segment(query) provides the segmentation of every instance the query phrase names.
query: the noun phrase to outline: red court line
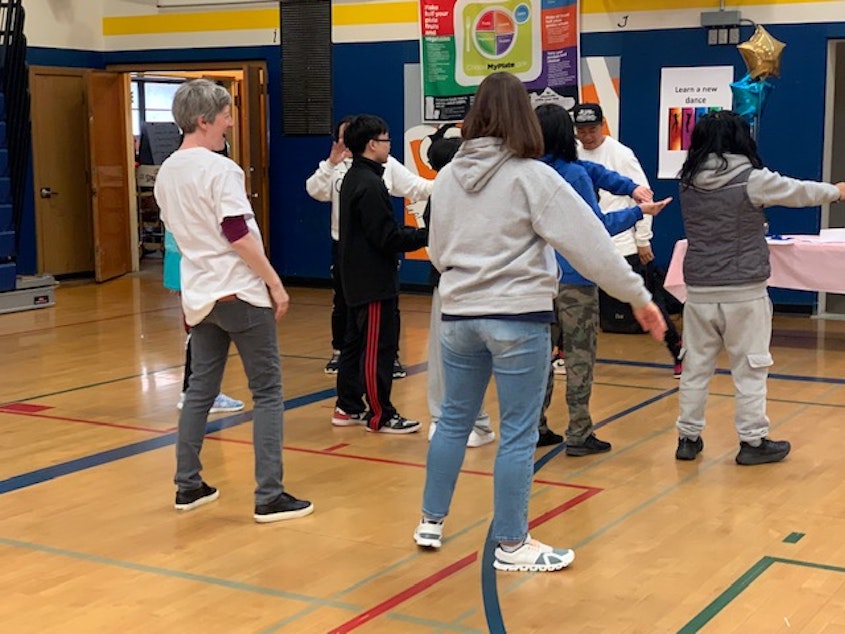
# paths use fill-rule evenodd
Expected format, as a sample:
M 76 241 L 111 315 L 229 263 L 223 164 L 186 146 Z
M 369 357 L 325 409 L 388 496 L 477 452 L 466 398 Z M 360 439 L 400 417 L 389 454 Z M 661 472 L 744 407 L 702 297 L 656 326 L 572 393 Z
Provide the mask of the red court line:
M 478 557 L 478 553 L 472 553 L 411 586 L 370 609 L 360 614 L 343 624 L 329 631 L 329 634 L 343 634 L 351 631 L 387 612 L 397 606 L 476 561 Z
M 437 572 L 369 609 L 334 629 L 330 630 L 328 634 L 346 634 L 389 611 L 451 575 L 466 567 L 478 559 L 478 553 L 473 553 Z M 591 489 L 555 508 L 529 521 L 529 528 L 533 528 L 542 524 L 583 502 L 601 491 L 601 489 Z
M 363 461 L 425 469 L 425 463 L 418 463 L 344 453 L 332 451 L 335 447 L 323 450 L 284 446 L 283 450 L 287 451 L 346 458 Z M 579 489 L 588 493 L 587 498 L 602 491 L 602 489 L 594 487 L 569 483 L 535 479 L 535 483 L 561 487 Z M 248 445 L 253 445 L 252 441 L 232 438 L 226 438 L 208 434 L 205 439 Z M 492 477 L 494 472 L 462 469 L 460 473 Z
M 84 419 L 65 417 L 42 414 L 37 413 L 11 410 L 4 407 L 0 409 L 0 413 L 12 414 L 22 416 L 60 421 L 65 422 L 72 422 L 104 427 L 147 432 L 163 435 L 172 432 L 172 428 L 166 430 L 104 422 Z
M 322 451 L 326 452 L 332 452 L 338 449 L 341 449 L 350 446 L 349 443 L 341 443 L 327 448 Z
M 54 408 L 51 406 L 36 405 L 27 403 L 10 403 L 5 405 L 0 406 L 0 411 L 23 414 L 42 412 Z
M 540 515 L 529 522 L 529 529 L 532 529 L 548 521 L 594 496 L 603 490 L 595 487 L 590 489 L 573 498 L 565 503 Z M 553 484 L 548 482 L 546 484 Z

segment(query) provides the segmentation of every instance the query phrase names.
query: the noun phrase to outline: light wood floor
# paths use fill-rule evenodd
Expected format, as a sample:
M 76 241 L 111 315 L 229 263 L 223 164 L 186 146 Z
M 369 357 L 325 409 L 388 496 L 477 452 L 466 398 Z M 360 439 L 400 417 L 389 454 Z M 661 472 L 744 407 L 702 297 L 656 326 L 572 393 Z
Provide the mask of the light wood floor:
M 845 356 L 845 324 L 798 317 L 776 317 L 773 351 L 776 362 L 769 384 L 772 437 L 792 440 L 793 453 L 783 464 L 738 468 L 730 377 L 721 373 L 712 383 L 704 453 L 696 463 L 675 462 L 677 391 L 665 349 L 645 336 L 601 335 L 592 410 L 601 436 L 614 444 L 612 453 L 573 459 L 554 448 L 537 451 L 539 469 L 531 500 L 532 533 L 542 540 L 577 550 L 572 568 L 554 574 L 492 573 L 482 566 L 485 536 L 491 517 L 494 445 L 468 451 L 440 552 L 418 552 L 410 537 L 418 518 L 427 442 L 424 433 L 401 438 L 330 427 L 334 381 L 322 373 L 329 351 L 329 291 L 291 288 L 292 309 L 279 326 L 285 390 L 285 484 L 293 494 L 313 500 L 317 511 L 309 518 L 267 525 L 254 524 L 249 392 L 234 348 L 224 380 L 224 392 L 248 402 L 245 414 L 213 416 L 203 454 L 205 479 L 221 489 L 220 501 L 187 514 L 173 511 L 173 444 L 182 372 L 183 338 L 177 297 L 161 289 L 160 276 L 149 271 L 101 285 L 77 284 L 59 287 L 56 308 L 0 316 L 0 632 L 259 632 L 485 632 L 500 616 L 508 632 L 845 632 Z M 402 296 L 402 357 L 410 376 L 394 385 L 395 401 L 403 415 L 428 420 L 425 396 L 428 296 Z M 554 429 L 565 429 L 561 377 L 551 413 Z M 495 391 L 491 388 L 486 406 L 495 413 Z

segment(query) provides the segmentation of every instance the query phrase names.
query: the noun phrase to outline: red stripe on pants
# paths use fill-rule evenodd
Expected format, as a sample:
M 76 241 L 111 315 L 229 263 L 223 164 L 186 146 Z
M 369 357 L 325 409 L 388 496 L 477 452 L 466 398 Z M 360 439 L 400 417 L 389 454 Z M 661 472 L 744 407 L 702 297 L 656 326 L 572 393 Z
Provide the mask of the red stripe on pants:
M 373 431 L 377 431 L 381 425 L 383 414 L 378 392 L 378 379 L 377 375 L 378 363 L 378 350 L 381 322 L 381 302 L 371 302 L 368 307 L 368 318 L 364 360 L 364 379 L 367 398 L 371 408 L 372 415 L 369 421 L 369 426 Z

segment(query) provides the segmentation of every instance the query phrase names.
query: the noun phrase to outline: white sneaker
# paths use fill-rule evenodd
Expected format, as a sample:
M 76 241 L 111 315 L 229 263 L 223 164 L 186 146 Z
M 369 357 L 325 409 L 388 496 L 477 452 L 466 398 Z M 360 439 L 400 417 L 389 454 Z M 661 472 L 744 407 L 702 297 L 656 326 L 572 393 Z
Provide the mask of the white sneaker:
M 512 552 L 508 552 L 499 546 L 495 549 L 494 567 L 499 570 L 510 571 L 548 572 L 555 571 L 565 568 L 574 561 L 575 555 L 571 549 L 555 549 L 536 540 L 531 539 L 529 534 L 522 546 Z
M 494 442 L 496 438 L 496 432 L 491 428 L 475 424 L 468 438 L 466 447 L 471 448 L 476 448 Z M 429 426 L 428 437 L 430 443 L 436 431 L 437 421 L 432 421 Z
M 479 447 L 494 442 L 496 438 L 496 434 L 495 431 L 488 427 L 484 427 L 475 424 L 467 440 L 467 447 L 472 448 Z
M 439 549 L 442 545 L 443 521 L 435 522 L 423 518 L 415 529 L 413 537 L 417 545 L 422 547 Z
M 237 412 L 243 410 L 245 405 L 244 402 L 230 397 L 221 392 L 215 399 L 209 412 L 209 414 L 232 412 Z M 184 405 L 185 397 L 184 391 L 180 396 L 180 400 L 177 404 L 177 409 L 182 410 Z
M 554 374 L 561 375 L 566 375 L 565 359 L 561 358 L 557 358 L 552 362 L 553 370 Z

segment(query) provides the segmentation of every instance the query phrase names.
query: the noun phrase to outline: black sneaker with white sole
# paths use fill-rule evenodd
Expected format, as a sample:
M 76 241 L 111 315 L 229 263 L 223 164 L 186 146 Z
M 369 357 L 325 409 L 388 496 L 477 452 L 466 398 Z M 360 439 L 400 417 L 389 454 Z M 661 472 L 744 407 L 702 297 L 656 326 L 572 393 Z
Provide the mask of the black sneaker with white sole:
M 397 357 L 394 361 L 392 373 L 392 378 L 397 380 L 405 378 L 407 376 L 407 372 Z
M 300 500 L 287 493 L 283 492 L 271 503 L 255 505 L 254 520 L 259 523 L 268 523 L 297 518 L 309 515 L 314 512 L 314 506 L 310 501 L 304 500 Z
M 185 491 L 177 491 L 174 505 L 177 510 L 188 511 L 217 500 L 219 496 L 219 491 L 214 487 L 210 486 L 206 483 L 202 482 L 200 487 L 196 489 Z
M 397 413 L 389 419 L 380 425 L 378 429 L 374 429 L 371 425 L 367 425 L 367 431 L 373 432 L 393 434 L 407 434 L 419 431 L 421 425 L 419 421 L 411 420 L 405 418 Z

